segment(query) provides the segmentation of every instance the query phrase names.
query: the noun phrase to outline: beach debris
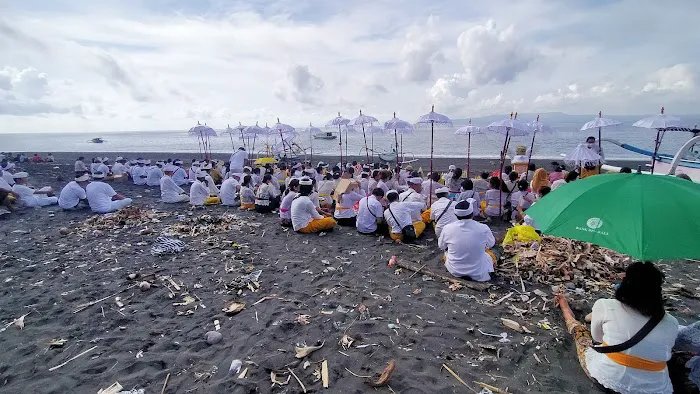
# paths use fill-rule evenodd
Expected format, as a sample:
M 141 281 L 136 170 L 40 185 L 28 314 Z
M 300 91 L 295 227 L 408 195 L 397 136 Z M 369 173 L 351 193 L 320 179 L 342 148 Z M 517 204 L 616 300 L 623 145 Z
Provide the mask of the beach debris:
M 524 326 L 513 320 L 505 318 L 501 318 L 501 321 L 503 325 L 516 331 L 523 333 L 533 333 L 529 330 Z
M 155 242 L 150 251 L 151 254 L 155 256 L 159 256 L 167 254 L 175 254 L 180 253 L 186 249 L 186 245 L 183 241 L 173 238 L 161 236 L 156 238 Z
M 97 346 L 94 346 L 82 352 L 75 356 L 60 364 L 50 368 L 47 370 L 50 372 L 54 371 L 66 365 L 72 361 L 88 353 L 97 348 Z
M 396 260 L 394 266 L 415 272 L 419 271 L 423 273 L 423 281 L 435 280 L 435 279 L 451 283 L 458 283 L 464 287 L 479 291 L 484 291 L 491 287 L 491 284 L 485 283 L 465 281 L 439 274 L 424 268 L 424 265 L 419 267 L 403 261 Z
M 443 368 L 445 369 L 462 384 L 467 387 L 469 387 L 464 380 L 457 375 L 451 368 L 444 363 L 443 363 L 441 368 Z
M 66 339 L 53 339 L 47 343 L 49 349 L 61 347 L 62 347 L 69 341 Z
M 196 299 L 189 295 L 190 294 L 185 294 L 183 297 L 183 298 L 182 302 L 173 303 L 174 306 L 186 306 L 196 302 Z
M 241 370 L 243 364 L 241 360 L 237 359 L 233 359 L 235 360 L 232 360 L 229 370 L 229 373 L 232 374 L 238 374 Z
M 388 263 L 388 267 L 391 268 L 392 268 L 397 265 L 397 260 L 396 256 L 391 256 Z
M 237 314 L 243 310 L 244 310 L 246 306 L 245 302 L 232 301 L 226 306 L 221 310 L 229 316 Z
M 324 388 L 329 388 L 329 380 L 328 361 L 324 359 L 321 365 L 321 377 L 322 383 Z
M 59 234 L 63 236 L 65 236 L 70 234 L 70 230 L 68 228 L 64 227 L 63 227 L 59 229 Z
M 139 287 L 141 291 L 146 291 L 150 289 L 151 288 L 151 284 L 150 283 L 146 281 L 143 281 L 139 283 Z
M 97 394 L 116 394 L 122 391 L 123 387 L 119 382 L 116 382 L 104 389 L 100 389 Z
M 135 283 L 117 292 L 107 296 L 94 301 L 79 305 L 72 313 L 78 313 L 96 304 L 106 300 L 119 294 L 135 287 L 138 286 L 138 283 Z
M 171 373 L 168 373 L 165 379 L 161 390 L 161 394 L 164 394 L 169 380 L 170 374 Z
M 452 292 L 457 291 L 463 288 L 463 286 L 458 282 L 452 282 L 448 287 Z
M 292 369 L 288 367 L 287 369 L 295 379 L 297 381 L 301 388 L 303 393 L 305 393 L 307 392 L 306 388 L 299 378 L 298 377 L 292 370 Z
M 145 228 L 140 230 L 138 234 L 141 235 L 149 235 L 153 233 L 153 230 L 147 227 Z
M 221 329 L 220 322 L 218 319 L 216 319 L 213 321 L 215 328 L 215 330 L 218 331 Z
M 306 325 L 310 324 L 310 320 L 311 316 L 310 315 L 302 314 L 300 316 L 299 314 L 295 320 L 295 321 L 297 324 Z
M 0 327 L 0 332 L 6 331 L 9 327 L 14 326 L 15 326 L 20 329 L 24 329 L 24 318 L 30 314 L 32 312 L 28 312 L 30 313 L 25 314 L 5 325 L 5 327 L 1 328 Z
M 354 341 L 355 341 L 354 338 L 351 337 L 347 335 L 342 335 L 344 336 L 340 339 L 339 343 L 342 347 L 344 350 L 348 350 L 351 346 Z
M 365 381 L 367 384 L 373 387 L 381 387 L 387 385 L 395 368 L 395 360 L 391 359 L 386 366 L 379 375 L 378 375 L 373 379 Z
M 248 368 L 246 368 L 236 377 L 239 379 L 244 379 L 246 377 L 248 370 Z
M 272 388 L 276 385 L 282 386 L 287 385 L 288 385 L 291 379 L 291 375 L 287 377 L 287 381 L 281 381 L 277 380 L 277 375 L 274 371 L 270 371 L 270 377 L 272 384 Z
M 216 331 L 208 331 L 205 335 L 206 342 L 210 345 L 214 345 L 222 340 L 223 336 L 220 332 Z
M 325 343 L 321 343 L 321 345 L 315 346 L 310 346 L 296 347 L 295 350 L 295 356 L 297 359 L 301 359 L 309 355 L 315 351 L 321 349 Z
M 473 381 L 473 383 L 478 385 L 483 388 L 490 390 L 492 393 L 501 394 L 508 394 L 508 392 L 491 385 L 481 382 L 477 381 Z

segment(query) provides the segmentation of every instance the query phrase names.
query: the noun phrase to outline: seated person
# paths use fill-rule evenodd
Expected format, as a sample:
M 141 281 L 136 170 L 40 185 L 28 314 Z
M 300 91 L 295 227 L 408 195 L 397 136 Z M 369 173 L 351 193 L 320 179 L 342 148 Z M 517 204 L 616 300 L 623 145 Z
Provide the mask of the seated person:
M 216 205 L 221 202 L 218 196 L 210 196 L 210 188 L 208 187 L 207 174 L 203 171 L 200 170 L 196 175 L 196 180 L 191 186 L 189 199 L 192 206 Z
M 445 187 L 436 190 L 437 201 L 433 202 L 430 209 L 430 220 L 433 224 L 435 233 L 438 237 L 445 225 L 457 221 L 457 219 L 454 213 L 455 202 L 449 198 L 450 192 L 449 188 Z
M 299 194 L 292 202 L 291 209 L 291 218 L 294 231 L 302 233 L 314 233 L 324 231 L 332 231 L 336 223 L 333 218 L 322 215 L 320 209 L 316 207 L 309 197 L 313 191 L 313 183 L 311 179 L 307 178 L 302 178 L 299 182 Z
M 65 210 L 70 210 L 84 208 L 88 208 L 87 197 L 86 192 L 84 188 L 90 180 L 90 176 L 87 174 L 82 174 L 69 183 L 61 190 L 58 201 L 58 205 Z
M 28 186 L 28 173 L 24 172 L 18 172 L 12 175 L 15 183 L 12 187 L 12 190 L 18 198 L 18 205 L 26 207 L 41 207 L 53 205 L 58 203 L 58 198 L 52 195 L 52 192 L 50 188 L 35 189 Z
M 591 332 L 581 323 L 576 320 L 563 294 L 557 295 L 557 300 L 562 311 L 568 330 L 574 337 L 578 355 L 587 375 L 606 389 L 623 394 L 652 393 L 673 393 L 673 388 L 668 373 L 667 362 L 671 357 L 671 351 L 678 335 L 679 327 L 677 320 L 665 311 L 662 290 L 664 275 L 650 262 L 634 262 L 628 266 L 623 281 L 616 290 L 614 299 L 600 299 L 595 302 L 591 316 Z M 641 340 L 631 343 L 626 343 L 642 330 Z M 605 352 L 605 347 L 625 345 L 613 352 Z M 602 343 L 602 346 L 594 346 L 594 343 Z
M 173 173 L 177 170 L 177 166 L 170 164 L 164 166 L 164 174 L 160 177 L 159 182 L 161 194 L 161 198 L 164 203 L 172 203 L 189 202 L 189 197 L 181 187 L 176 184 L 172 177 Z
M 100 172 L 95 172 L 93 175 L 93 180 L 86 187 L 86 193 L 89 205 L 92 211 L 98 213 L 107 213 L 117 211 L 132 204 L 132 200 L 116 193 L 110 185 L 102 181 L 106 175 Z
M 36 153 L 31 157 L 30 162 L 33 163 L 42 163 L 43 161 L 42 157 L 40 157 L 38 153 Z
M 279 192 L 275 184 L 277 184 L 277 180 L 273 178 L 271 174 L 265 174 L 262 179 L 262 181 L 257 191 L 255 201 L 255 211 L 259 213 L 270 213 L 279 206 Z
M 489 250 L 495 246 L 495 237 L 488 226 L 473 220 L 474 206 L 475 200 L 460 201 L 453 209 L 458 220 L 445 226 L 438 239 L 438 247 L 445 252 L 444 259 L 446 268 L 454 277 L 464 277 L 476 281 L 488 281 L 492 278 L 488 275 L 493 272 L 497 260 L 496 251 Z
M 415 215 L 420 215 L 420 211 L 425 207 L 425 203 L 411 202 L 403 202 L 399 201 L 399 196 L 398 192 L 394 190 L 390 190 L 386 195 L 389 205 L 384 212 L 384 217 L 390 229 L 390 237 L 397 242 L 411 242 L 418 238 L 426 228 L 426 223 L 420 220 L 414 221 Z M 413 226 L 413 231 L 405 228 Z M 405 236 L 409 234 L 409 239 Z
M 338 224 L 342 226 L 350 226 L 355 227 L 356 223 L 356 214 L 354 208 L 355 204 L 365 197 L 363 194 L 359 193 L 359 182 L 353 180 L 346 191 L 336 196 L 336 200 L 334 216 Z
M 17 202 L 19 195 L 14 192 L 11 185 L 4 178 L 0 176 L 0 205 L 10 211 L 13 211 Z M 0 169 L 0 173 L 4 170 Z
M 229 171 L 228 177 L 222 184 L 220 190 L 220 197 L 223 205 L 230 206 L 240 206 L 240 200 L 238 195 L 240 188 L 240 174 L 236 173 L 230 173 Z
M 293 201 L 298 194 L 299 188 L 299 180 L 295 178 L 290 181 L 284 192 L 284 195 L 281 201 L 279 212 L 280 222 L 283 227 L 292 227 L 291 214 L 291 206 Z
M 359 202 L 359 208 L 357 213 L 356 226 L 359 233 L 364 234 L 386 234 L 388 231 L 387 225 L 383 215 L 384 209 L 382 202 L 384 198 L 384 191 L 380 188 L 375 188 L 370 196 L 362 198 Z
M 252 175 L 244 175 L 243 182 L 240 188 L 240 209 L 245 210 L 255 210 L 255 195 L 252 178 Z

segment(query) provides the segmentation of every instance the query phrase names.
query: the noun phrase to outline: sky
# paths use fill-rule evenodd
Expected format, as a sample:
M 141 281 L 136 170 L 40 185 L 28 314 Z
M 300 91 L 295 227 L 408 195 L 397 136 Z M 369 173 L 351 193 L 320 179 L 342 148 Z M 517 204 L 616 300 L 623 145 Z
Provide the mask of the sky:
M 0 3 L 0 132 L 60 132 L 187 129 L 199 121 L 217 128 L 242 124 L 284 123 L 321 126 L 339 113 L 351 119 L 360 111 L 386 121 L 395 111 L 398 117 L 412 122 L 432 108 L 457 119 L 521 111 L 530 113 L 563 112 L 573 114 L 657 114 L 662 104 L 670 114 L 698 114 L 700 97 L 696 92 L 698 82 L 700 29 L 692 29 L 700 12 L 700 1 L 678 0 L 672 4 L 649 0 L 502 0 L 480 1 L 454 0 L 274 0 L 99 0 L 5 0 Z

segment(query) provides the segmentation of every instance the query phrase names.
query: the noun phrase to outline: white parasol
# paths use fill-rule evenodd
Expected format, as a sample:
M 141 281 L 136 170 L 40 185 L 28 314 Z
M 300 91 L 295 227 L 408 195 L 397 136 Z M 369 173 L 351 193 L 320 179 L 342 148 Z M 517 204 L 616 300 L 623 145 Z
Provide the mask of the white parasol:
M 402 164 L 399 160 L 399 145 L 397 137 L 397 134 L 401 134 L 401 160 L 404 161 L 402 149 L 402 144 L 403 134 L 413 134 L 415 129 L 412 123 L 397 118 L 395 111 L 392 119 L 384 123 L 384 130 L 389 131 L 393 130 L 395 138 L 395 146 L 397 161 L 396 166 Z
M 217 136 L 216 131 L 212 128 L 206 125 L 207 124 L 201 125 L 198 121 L 197 125 L 189 129 L 188 134 L 191 136 L 195 136 L 198 138 L 198 142 L 200 150 L 200 155 L 203 154 L 204 158 L 208 160 L 211 156 L 210 137 Z
M 653 129 L 657 129 L 654 152 L 652 158 L 651 174 L 654 173 L 655 162 L 661 142 L 666 131 L 685 131 L 690 130 L 689 126 L 679 118 L 669 115 L 664 113 L 664 107 L 661 107 L 661 113 L 651 117 L 645 118 L 634 123 L 633 126 L 641 128 Z
M 585 144 L 579 144 L 575 149 L 565 156 L 564 160 L 567 164 L 575 166 L 578 165 L 584 166 L 587 163 L 598 163 L 602 158 L 599 154 Z
M 530 126 L 528 124 L 517 119 L 517 111 L 515 114 L 511 113 L 509 118 L 494 122 L 487 127 L 489 131 L 496 132 L 505 135 L 504 145 L 500 155 L 500 167 L 499 178 L 502 186 L 504 181 L 502 178 L 503 170 L 510 140 L 511 137 L 516 136 L 523 136 L 528 135 L 531 130 Z M 501 192 L 499 195 L 499 206 L 503 207 L 502 194 Z
M 296 138 L 296 133 L 295 128 L 290 125 L 281 123 L 278 117 L 277 122 L 270 130 L 279 135 L 281 139 L 281 144 L 283 149 L 283 153 L 286 158 L 286 146 L 289 145 L 288 141 L 291 141 L 295 136 Z M 291 145 L 290 148 L 291 151 Z
M 361 126 L 363 134 L 367 163 L 371 163 L 369 160 L 369 152 L 367 149 L 367 142 L 366 138 L 365 125 L 369 125 L 370 126 L 374 123 L 379 122 L 375 117 L 362 114 L 362 110 L 359 111 L 359 116 L 354 119 L 350 122 L 350 125 L 355 126 Z M 371 155 L 374 156 L 374 154 Z
M 443 126 L 452 127 L 452 121 L 446 116 L 435 112 L 434 109 L 434 105 L 433 105 L 430 112 L 421 116 L 416 123 L 419 124 L 430 124 L 431 128 L 431 138 L 430 161 L 430 171 L 432 177 L 433 169 L 434 138 L 434 130 L 435 124 L 441 125 Z M 429 201 L 428 206 L 430 206 L 432 202 L 432 196 L 433 192 L 432 187 L 433 183 L 430 182 L 431 187 Z
M 456 130 L 454 134 L 457 135 L 466 135 L 468 138 L 468 147 L 467 170 L 467 179 L 470 175 L 470 157 L 471 139 L 471 135 L 483 134 L 480 127 L 472 125 L 470 118 L 467 126 L 464 126 Z
M 588 122 L 584 124 L 580 130 L 583 131 L 591 129 L 598 129 L 598 141 L 599 153 L 602 152 L 602 128 L 618 126 L 622 124 L 622 122 L 602 117 L 602 111 L 599 111 L 598 117 L 594 118 L 593 120 Z M 599 168 L 599 174 L 600 172 L 600 166 Z
M 342 169 L 343 161 L 342 138 L 341 126 L 347 126 L 350 122 L 350 120 L 341 116 L 339 111 L 337 116 L 327 123 L 327 127 L 338 127 L 339 137 L 339 143 L 340 159 L 341 167 Z
M 534 142 L 537 135 L 541 133 L 548 134 L 552 134 L 556 132 L 555 129 L 541 122 L 540 121 L 540 117 L 538 114 L 535 121 L 528 123 L 529 128 L 530 127 L 533 134 L 532 139 L 530 150 L 528 156 L 528 170 L 531 161 L 534 148 Z

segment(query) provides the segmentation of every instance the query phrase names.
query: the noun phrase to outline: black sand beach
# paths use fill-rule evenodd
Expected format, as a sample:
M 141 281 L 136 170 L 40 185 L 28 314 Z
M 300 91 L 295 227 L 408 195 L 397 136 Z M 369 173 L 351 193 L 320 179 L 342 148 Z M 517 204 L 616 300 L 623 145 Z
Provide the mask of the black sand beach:
M 434 233 L 430 230 L 414 245 L 397 245 L 389 239 L 358 235 L 352 228 L 339 228 L 325 235 L 298 235 L 279 227 L 277 215 L 260 215 L 217 206 L 193 211 L 189 206 L 159 203 L 159 189 L 114 182 L 115 190 L 133 199 L 140 216 L 115 220 L 82 212 L 65 212 L 56 206 L 17 212 L 0 218 L 0 329 L 25 314 L 23 330 L 11 324 L 0 335 L 0 393 L 94 393 L 118 381 L 125 389 L 142 389 L 150 393 L 247 393 L 303 393 L 297 377 L 309 392 L 350 393 L 460 393 L 481 391 L 478 381 L 510 392 L 582 393 L 599 391 L 582 371 L 548 286 L 497 277 L 489 289 L 482 291 L 465 288 L 452 291 L 447 282 L 407 270 L 386 267 L 390 257 L 445 275 Z M 60 153 L 55 164 L 26 164 L 33 186 L 51 185 L 57 193 L 72 177 L 76 154 Z M 661 263 L 669 284 L 680 283 L 693 293 L 699 293 L 699 262 L 682 261 Z M 669 299 L 670 311 L 683 324 L 698 320 L 698 299 L 675 295 Z M 174 255 L 154 256 L 149 252 L 156 238 L 167 233 L 185 242 L 188 250 Z M 582 319 L 597 298 L 610 295 L 611 289 L 602 287 L 598 293 L 570 291 L 571 305 Z M 362 377 L 377 374 L 393 359 L 396 367 L 386 387 L 371 388 Z M 120 154 L 135 157 L 192 159 L 194 155 L 128 153 Z M 471 172 L 496 169 L 496 160 L 474 159 Z M 532 333 L 521 333 L 503 326 L 499 318 L 515 319 Z M 324 345 L 303 359 L 295 358 L 295 346 Z M 232 301 L 246 303 L 241 313 L 230 316 L 221 310 Z M 218 319 L 222 341 L 209 346 L 204 333 L 214 331 Z M 320 377 L 324 359 L 328 369 L 329 387 L 324 389 Z M 228 373 L 233 359 L 243 363 L 240 373 Z M 442 170 L 455 161 L 437 158 L 435 167 Z M 507 225 L 494 223 L 491 228 L 502 237 Z M 240 276 L 262 271 L 257 280 L 240 280 Z M 456 373 L 470 388 L 465 387 L 442 364 Z M 148 280 L 151 289 L 142 290 L 138 283 Z M 51 340 L 66 339 L 64 345 L 52 346 Z M 428 168 L 427 159 L 413 165 Z M 118 154 L 112 152 L 99 155 L 114 158 Z

